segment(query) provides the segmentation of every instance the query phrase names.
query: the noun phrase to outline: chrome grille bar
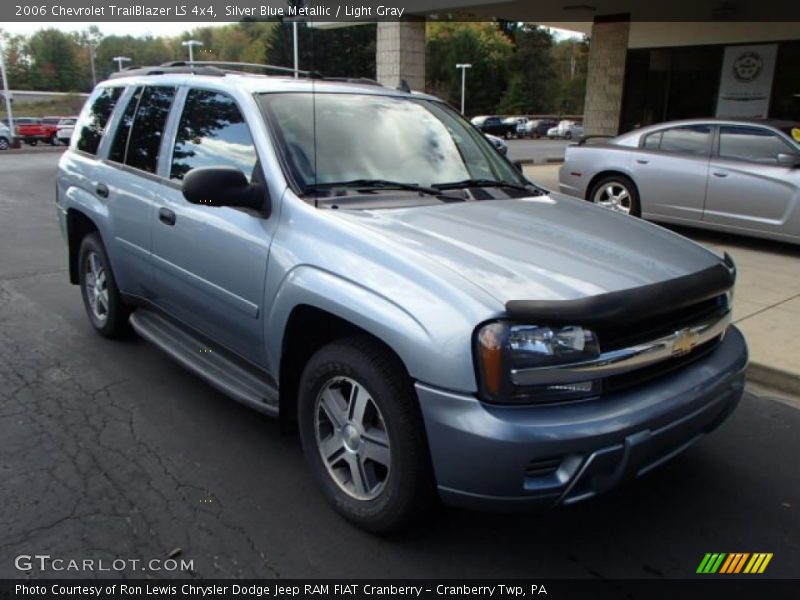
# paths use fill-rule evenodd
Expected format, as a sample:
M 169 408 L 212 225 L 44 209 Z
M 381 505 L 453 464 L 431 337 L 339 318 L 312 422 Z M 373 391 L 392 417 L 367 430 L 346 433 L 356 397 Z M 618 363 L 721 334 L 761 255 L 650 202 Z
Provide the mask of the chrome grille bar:
M 731 312 L 727 310 L 723 313 L 718 313 L 699 323 L 679 329 L 671 334 L 626 348 L 605 352 L 593 360 L 562 365 L 511 370 L 512 383 L 519 386 L 576 383 L 614 376 L 652 365 L 665 360 L 687 354 L 696 347 L 724 335 L 731 322 Z

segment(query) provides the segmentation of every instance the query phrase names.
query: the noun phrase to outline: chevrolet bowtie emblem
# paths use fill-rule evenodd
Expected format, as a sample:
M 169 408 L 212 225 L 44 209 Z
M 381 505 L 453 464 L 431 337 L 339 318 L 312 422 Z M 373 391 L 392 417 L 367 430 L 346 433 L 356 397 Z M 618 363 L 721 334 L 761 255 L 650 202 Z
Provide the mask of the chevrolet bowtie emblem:
M 680 330 L 675 333 L 671 352 L 673 356 L 680 356 L 689 353 L 698 344 L 699 338 L 699 334 L 687 328 Z

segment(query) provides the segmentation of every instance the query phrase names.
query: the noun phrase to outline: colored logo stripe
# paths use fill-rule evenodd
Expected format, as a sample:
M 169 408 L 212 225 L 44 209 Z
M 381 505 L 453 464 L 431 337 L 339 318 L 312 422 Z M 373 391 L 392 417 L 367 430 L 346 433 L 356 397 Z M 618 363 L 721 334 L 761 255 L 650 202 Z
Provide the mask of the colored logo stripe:
M 707 553 L 697 569 L 696 573 L 712 574 L 716 573 L 726 555 L 725 553 Z
M 745 568 L 743 573 L 763 573 L 774 555 L 771 553 L 755 553 Z
M 696 571 L 698 574 L 737 574 L 741 573 L 752 574 L 757 574 L 764 573 L 767 566 L 773 557 L 773 553 L 732 553 L 728 554 L 724 553 L 706 553 Z

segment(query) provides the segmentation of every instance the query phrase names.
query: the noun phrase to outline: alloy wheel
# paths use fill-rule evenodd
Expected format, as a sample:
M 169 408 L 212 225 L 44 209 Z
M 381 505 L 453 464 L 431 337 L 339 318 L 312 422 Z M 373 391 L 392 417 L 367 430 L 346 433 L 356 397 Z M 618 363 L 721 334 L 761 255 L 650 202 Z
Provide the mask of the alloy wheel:
M 631 194 L 627 187 L 621 183 L 616 181 L 611 181 L 596 190 L 593 198 L 593 202 L 605 208 L 625 214 L 630 214 L 633 206 Z
M 86 295 L 90 308 L 95 319 L 100 323 L 104 323 L 108 317 L 109 313 L 109 294 L 108 285 L 105 268 L 102 259 L 94 252 L 89 252 L 86 258 L 85 265 L 85 277 Z
M 330 476 L 341 490 L 355 499 L 364 501 L 376 498 L 385 488 L 390 473 L 391 455 L 389 438 L 384 419 L 380 409 L 366 388 L 354 379 L 347 377 L 335 377 L 325 383 L 317 396 L 314 413 L 314 425 L 317 448 Z

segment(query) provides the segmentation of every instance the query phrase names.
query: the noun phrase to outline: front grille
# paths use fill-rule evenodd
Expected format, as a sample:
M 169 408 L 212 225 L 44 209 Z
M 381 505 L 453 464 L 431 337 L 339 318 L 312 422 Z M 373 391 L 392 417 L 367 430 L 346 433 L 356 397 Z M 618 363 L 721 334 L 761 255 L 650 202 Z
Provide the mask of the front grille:
M 671 358 L 661 362 L 616 376 L 609 377 L 603 380 L 603 393 L 612 393 L 624 390 L 653 380 L 690 364 L 701 358 L 713 350 L 722 339 L 718 337 L 698 346 L 686 355 Z
M 727 301 L 724 294 L 701 302 L 677 309 L 646 320 L 637 320 L 635 317 L 623 324 L 597 328 L 596 332 L 602 353 L 632 346 L 641 343 L 648 342 L 673 333 L 682 328 L 699 322 L 711 316 L 716 312 L 727 310 Z

